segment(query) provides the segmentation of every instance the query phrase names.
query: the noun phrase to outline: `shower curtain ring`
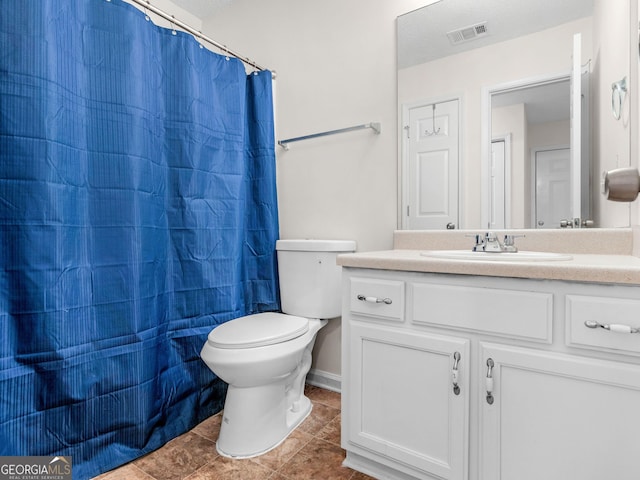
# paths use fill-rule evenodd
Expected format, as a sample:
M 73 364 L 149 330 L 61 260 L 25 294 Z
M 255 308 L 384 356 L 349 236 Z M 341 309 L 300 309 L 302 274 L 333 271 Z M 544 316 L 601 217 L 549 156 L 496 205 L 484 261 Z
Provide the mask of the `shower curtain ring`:
M 145 17 L 144 17 L 146 21 L 150 21 L 150 17 L 147 10 L 147 7 L 143 7 L 144 13 L 145 13 Z M 150 4 L 149 0 L 146 1 L 147 5 L 151 5 Z
M 170 22 L 172 29 L 172 35 L 177 35 L 177 31 L 176 30 L 175 25 L 171 20 Z M 175 18 L 172 14 L 171 18 L 174 20 L 175 20 Z

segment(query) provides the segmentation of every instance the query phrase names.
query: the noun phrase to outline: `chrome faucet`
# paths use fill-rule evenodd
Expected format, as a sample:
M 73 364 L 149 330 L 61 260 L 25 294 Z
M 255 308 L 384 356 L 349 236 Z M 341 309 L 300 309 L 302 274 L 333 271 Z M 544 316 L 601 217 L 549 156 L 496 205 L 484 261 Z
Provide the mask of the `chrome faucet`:
M 475 244 L 472 250 L 476 252 L 495 252 L 493 253 L 509 252 L 513 253 L 519 251 L 515 245 L 515 238 L 525 236 L 521 235 L 505 234 L 502 242 L 499 240 L 497 235 L 493 232 L 488 232 L 483 235 L 475 235 Z

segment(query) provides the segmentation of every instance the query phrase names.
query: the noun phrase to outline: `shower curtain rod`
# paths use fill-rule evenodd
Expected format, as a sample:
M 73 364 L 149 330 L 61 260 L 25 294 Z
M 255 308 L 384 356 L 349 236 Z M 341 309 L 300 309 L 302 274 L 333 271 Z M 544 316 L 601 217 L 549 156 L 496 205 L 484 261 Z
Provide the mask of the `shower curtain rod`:
M 146 0 L 129 0 L 132 2 L 142 7 L 151 11 L 173 24 L 178 26 L 194 36 L 203 40 L 230 55 L 240 60 L 244 63 L 253 67 L 260 71 L 266 70 L 266 68 L 262 67 L 248 58 L 242 56 L 223 45 L 215 41 L 181 21 L 177 19 L 173 16 L 154 6 Z

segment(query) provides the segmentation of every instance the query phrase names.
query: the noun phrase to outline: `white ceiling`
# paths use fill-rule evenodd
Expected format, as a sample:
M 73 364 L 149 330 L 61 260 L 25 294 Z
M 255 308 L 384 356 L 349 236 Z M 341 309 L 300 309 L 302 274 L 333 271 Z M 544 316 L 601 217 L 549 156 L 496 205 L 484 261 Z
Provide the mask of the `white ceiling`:
M 513 105 L 521 104 L 525 105 L 525 111 L 528 123 L 533 124 L 563 121 L 568 121 L 570 117 L 570 82 L 567 78 L 566 80 L 554 82 L 542 85 L 537 85 L 533 87 L 521 88 L 508 92 L 492 95 L 491 102 L 491 107 L 503 107 Z
M 592 15 L 594 0 L 444 0 L 438 3 L 422 8 L 398 17 L 398 68 L 404 68 L 465 51 L 536 32 L 574 20 Z M 446 34 L 450 31 L 476 24 L 487 21 L 488 35 L 452 46 Z
M 197 17 L 203 19 L 212 14 L 217 9 L 231 2 L 233 0 L 172 0 L 172 2 Z

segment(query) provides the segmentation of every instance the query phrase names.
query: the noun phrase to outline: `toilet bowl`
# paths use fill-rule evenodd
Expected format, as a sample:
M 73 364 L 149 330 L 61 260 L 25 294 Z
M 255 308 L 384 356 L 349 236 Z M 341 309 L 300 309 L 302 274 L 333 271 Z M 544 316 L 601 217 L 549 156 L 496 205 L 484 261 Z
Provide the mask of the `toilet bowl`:
M 201 358 L 216 375 L 228 384 L 219 437 L 216 444 L 217 452 L 224 456 L 235 458 L 249 458 L 263 454 L 279 445 L 312 411 L 311 401 L 303 394 L 306 376 L 311 366 L 312 351 L 318 331 L 331 319 L 340 315 L 340 294 L 341 272 L 336 263 L 337 254 L 355 250 L 355 241 L 279 240 L 277 244 L 281 299 L 283 313 L 269 312 L 251 315 L 235 319 L 220 325 L 211 331 L 201 352 Z
M 217 449 L 221 455 L 237 458 L 247 458 L 263 454 L 279 445 L 311 412 L 311 403 L 303 393 L 306 375 L 311 365 L 311 354 L 317 332 L 326 324 L 328 320 L 309 319 L 275 313 L 264 313 L 238 319 L 223 325 L 232 324 L 245 333 L 252 333 L 247 329 L 253 322 L 272 323 L 285 319 L 294 321 L 286 323 L 295 327 L 290 333 L 300 332 L 296 337 L 274 343 L 261 344 L 261 339 L 256 341 L 257 346 L 229 347 L 220 344 L 221 335 L 215 336 L 217 328 L 211 332 L 201 355 L 206 364 L 224 381 L 229 384 L 226 397 Z

